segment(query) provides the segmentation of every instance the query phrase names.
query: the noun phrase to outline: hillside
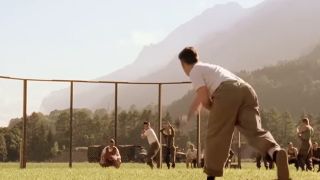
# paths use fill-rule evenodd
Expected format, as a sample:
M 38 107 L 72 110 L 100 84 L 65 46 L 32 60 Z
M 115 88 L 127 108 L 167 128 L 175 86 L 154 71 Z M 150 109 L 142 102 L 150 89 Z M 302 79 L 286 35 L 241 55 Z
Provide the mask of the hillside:
M 221 65 L 235 72 L 243 70 L 252 70 L 266 66 L 275 64 L 282 60 L 288 60 L 295 59 L 308 52 L 320 42 L 320 1 L 316 0 L 303 1 L 297 0 L 267 0 L 254 8 L 245 9 L 246 13 L 236 20 L 235 15 L 233 18 L 225 16 L 219 16 L 226 21 L 234 22 L 224 28 L 200 35 L 196 35 L 199 29 L 209 29 L 213 26 L 219 25 L 216 20 L 214 11 L 218 10 L 214 8 L 209 10 L 178 28 L 170 35 L 171 43 L 152 45 L 159 48 L 154 51 L 148 51 L 151 55 L 142 57 L 162 57 L 163 59 L 154 59 L 146 61 L 137 60 L 134 64 L 139 62 L 142 65 L 138 67 L 131 66 L 130 71 L 123 71 L 123 77 L 130 76 L 125 80 L 146 81 L 178 81 L 187 79 L 182 72 L 178 61 L 176 55 L 182 47 L 189 45 L 195 45 L 199 51 L 201 60 Z M 121 88 L 121 98 L 118 103 L 125 108 L 129 107 L 134 104 L 141 108 L 156 101 L 156 87 L 134 87 L 130 86 Z M 108 89 L 100 86 L 92 86 L 84 92 L 81 87 L 77 91 L 76 98 L 80 107 L 85 107 L 94 108 L 105 107 L 108 102 L 112 103 L 113 97 L 112 92 L 113 88 Z M 53 93 L 43 101 L 42 110 L 49 111 L 56 108 L 65 108 L 69 104 L 63 99 L 67 99 L 67 90 Z M 180 98 L 189 90 L 186 87 L 170 86 L 165 93 L 164 103 L 169 104 L 175 100 Z M 189 42 L 185 41 L 179 45 L 175 43 L 179 39 L 193 39 L 193 35 L 199 37 L 198 41 Z M 109 80 L 117 80 L 119 76 L 112 73 L 110 76 L 104 76 Z M 171 55 L 164 58 L 163 53 L 167 52 L 165 47 L 169 47 Z M 190 36 L 179 36 L 179 34 L 186 35 L 182 32 L 195 32 Z M 140 72 L 148 72 L 148 74 L 143 75 L 139 78 L 135 78 Z M 148 48 L 140 53 L 144 54 Z M 227 7 L 225 11 L 231 11 Z M 163 64 L 159 65 L 160 60 Z
M 250 72 L 243 71 L 237 74 L 254 87 L 258 95 L 261 106 L 265 109 L 275 108 L 283 112 L 287 111 L 296 117 L 302 115 L 303 113 L 320 114 L 320 71 L 320 46 L 318 46 L 309 54 L 292 61 L 282 62 L 276 65 L 263 68 Z M 176 117 L 186 113 L 191 102 L 194 92 L 190 91 L 189 93 L 179 100 L 172 103 L 168 108 L 168 110 L 173 117 Z
M 158 71 L 169 63 L 175 56 L 177 51 L 178 51 L 187 44 L 196 44 L 200 42 L 200 40 L 212 33 L 217 33 L 228 29 L 241 19 L 247 15 L 247 11 L 239 5 L 235 3 L 226 3 L 228 4 L 218 5 L 208 9 L 199 15 L 187 22 L 179 26 L 174 30 L 162 41 L 156 44 L 152 44 L 143 48 L 133 63 L 107 75 L 96 78 L 99 80 L 137 81 L 141 78 L 146 77 L 150 74 Z M 93 108 L 98 107 L 102 104 L 104 105 L 100 107 L 105 107 L 107 103 L 105 97 L 108 96 L 112 100 L 112 96 L 107 95 L 113 93 L 113 87 L 108 87 L 101 85 L 94 85 L 78 84 L 75 93 L 75 98 L 79 101 L 75 102 L 81 107 L 88 107 Z M 41 111 L 48 112 L 56 108 L 61 109 L 68 107 L 68 102 L 63 101 L 68 98 L 68 89 L 63 89 L 63 90 L 52 92 L 43 102 L 41 106 Z M 137 92 L 141 91 L 139 87 L 133 89 Z

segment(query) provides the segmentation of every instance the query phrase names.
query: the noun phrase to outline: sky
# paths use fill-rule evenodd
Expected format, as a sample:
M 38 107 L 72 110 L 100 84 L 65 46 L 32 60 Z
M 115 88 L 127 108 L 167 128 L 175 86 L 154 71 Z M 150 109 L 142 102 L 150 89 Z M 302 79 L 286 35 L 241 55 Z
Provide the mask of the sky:
M 179 0 L 175 1 L 169 0 L 89 0 L 56 0 L 52 1 L 46 0 L 0 0 L 0 75 L 33 78 L 66 79 L 93 79 L 110 73 L 124 66 L 133 62 L 143 47 L 150 44 L 159 42 L 178 26 L 198 15 L 206 9 L 218 4 L 222 4 L 232 1 L 238 2 L 242 7 L 249 8 L 262 2 L 264 0 Z M 8 120 L 13 117 L 21 116 L 21 82 L 9 82 L 5 80 L 0 80 L 0 126 L 7 125 Z M 29 104 L 29 112 L 38 110 L 42 99 L 53 90 L 64 87 L 58 84 L 50 85 L 49 84 L 32 84 L 28 87 L 33 89 L 29 94 L 32 98 Z

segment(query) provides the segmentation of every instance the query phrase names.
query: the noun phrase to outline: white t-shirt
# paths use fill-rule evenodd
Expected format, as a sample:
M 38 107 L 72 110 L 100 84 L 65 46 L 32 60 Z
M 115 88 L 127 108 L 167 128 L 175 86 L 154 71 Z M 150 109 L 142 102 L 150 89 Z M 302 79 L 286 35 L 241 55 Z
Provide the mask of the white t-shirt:
M 197 62 L 192 68 L 189 76 L 195 90 L 198 90 L 201 86 L 206 86 L 209 90 L 211 96 L 214 92 L 222 82 L 232 80 L 236 80 L 244 82 L 243 81 L 243 80 L 234 74 L 227 70 L 217 65 L 210 64 L 201 62 Z
M 158 139 L 153 129 L 151 128 L 150 128 L 144 132 L 144 134 L 147 138 L 149 144 L 151 144 L 155 142 L 158 142 Z

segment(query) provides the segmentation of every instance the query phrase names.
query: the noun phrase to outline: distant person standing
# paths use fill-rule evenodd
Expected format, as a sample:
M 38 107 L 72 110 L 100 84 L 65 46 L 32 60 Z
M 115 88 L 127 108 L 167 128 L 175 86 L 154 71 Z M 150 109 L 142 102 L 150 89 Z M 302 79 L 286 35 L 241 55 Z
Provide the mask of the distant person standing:
M 115 143 L 114 139 L 110 139 L 109 144 L 110 142 L 109 146 L 105 147 L 102 152 L 101 155 L 100 161 L 100 165 L 103 167 L 107 167 L 114 166 L 115 168 L 119 168 L 121 163 L 121 157 L 118 149 L 115 145 Z
M 311 137 L 313 136 L 314 132 L 313 128 L 310 126 L 309 119 L 307 118 L 303 118 L 302 121 L 301 125 L 297 128 L 297 132 L 298 136 L 301 141 L 301 145 L 298 154 L 298 159 L 299 167 L 303 170 L 312 170 L 312 158 L 311 160 L 312 152 L 312 146 Z
M 313 167 L 314 169 L 315 165 L 318 165 L 318 169 L 317 172 L 320 172 L 320 147 L 318 147 L 318 143 L 316 142 L 313 143 L 312 154 L 312 161 Z
M 263 157 L 261 154 L 257 153 L 256 160 L 256 166 L 259 170 L 261 167 L 261 162 L 263 161 L 264 166 L 266 170 L 270 170 L 274 168 L 274 166 L 273 161 L 269 158 L 267 156 Z
M 144 122 L 144 128 L 142 133 L 141 136 L 142 139 L 147 138 L 148 142 L 150 146 L 150 147 L 147 153 L 147 163 L 151 168 L 152 170 L 154 167 L 154 162 L 155 160 L 157 164 L 157 168 L 160 168 L 159 157 L 160 144 L 156 135 L 153 129 L 151 128 L 150 123 L 151 122 Z
M 188 168 L 190 167 L 189 165 L 191 164 L 191 168 L 196 168 L 197 166 L 197 149 L 194 148 L 194 145 L 190 144 L 188 149 L 186 153 L 186 167 Z
M 161 129 L 160 131 L 164 138 L 165 145 L 165 159 L 168 169 L 170 169 L 170 161 L 172 164 L 171 168 L 175 168 L 176 150 L 174 142 L 175 134 L 175 130 L 171 124 L 169 123 L 171 122 L 167 122 L 165 128 Z
M 290 164 L 294 164 L 297 170 L 299 169 L 298 158 L 297 160 L 298 156 L 298 149 L 295 147 L 294 147 L 292 142 L 290 142 L 289 141 L 287 150 L 288 158 L 288 163 Z
M 234 128 L 237 127 L 242 134 L 247 138 L 248 142 L 264 156 L 268 155 L 276 162 L 278 179 L 285 180 L 289 179 L 288 161 L 286 151 L 282 150 L 269 131 L 264 130 L 261 126 L 261 120 L 259 110 L 258 98 L 253 88 L 247 83 L 229 71 L 217 65 L 200 62 L 196 50 L 192 47 L 185 47 L 179 54 L 179 58 L 183 69 L 186 75 L 189 76 L 196 92 L 196 96 L 191 105 L 188 116 L 188 119 L 201 109 L 202 106 L 210 111 L 209 121 L 207 126 L 206 148 L 204 172 L 208 175 L 206 179 L 211 180 L 216 177 L 223 176 L 223 167 L 228 155 Z
M 228 157 L 226 163 L 225 161 L 225 166 L 223 167 L 227 168 L 230 167 L 232 160 L 232 159 L 234 155 L 234 151 L 230 148 Z

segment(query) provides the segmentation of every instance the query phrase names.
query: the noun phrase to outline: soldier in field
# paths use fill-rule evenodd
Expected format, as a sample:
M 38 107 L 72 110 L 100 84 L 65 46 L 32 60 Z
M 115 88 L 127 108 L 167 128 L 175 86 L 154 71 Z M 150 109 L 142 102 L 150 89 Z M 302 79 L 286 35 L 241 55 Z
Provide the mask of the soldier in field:
M 289 141 L 287 150 L 288 156 L 288 163 L 290 164 L 294 164 L 295 168 L 298 170 L 299 167 L 298 162 L 298 149 L 295 147 L 294 147 L 292 142 L 290 142 Z
M 299 149 L 298 156 L 298 162 L 299 166 L 303 171 L 306 170 L 312 170 L 312 158 L 311 160 L 312 154 L 312 146 L 311 137 L 313 136 L 314 132 L 313 128 L 310 126 L 309 119 L 307 118 L 303 118 L 302 121 L 301 125 L 297 128 L 297 133 L 299 138 L 301 142 L 301 145 Z
M 312 154 L 312 160 L 313 168 L 315 168 L 315 165 L 318 165 L 318 169 L 317 172 L 320 172 L 320 147 L 318 147 L 318 143 L 316 142 L 313 143 Z
M 261 165 L 262 161 L 266 170 L 270 170 L 274 168 L 274 164 L 272 160 L 269 158 L 265 156 L 264 158 L 261 154 L 257 153 L 256 160 L 256 166 L 259 170 L 261 167 Z
M 101 152 L 100 165 L 103 167 L 107 167 L 114 166 L 115 168 L 119 168 L 121 163 L 121 157 L 118 149 L 115 145 L 115 143 L 114 139 L 110 139 L 109 145 L 103 149 L 102 154 Z
M 234 74 L 227 70 L 217 65 L 205 63 L 200 61 L 196 50 L 192 47 L 186 47 L 179 53 L 179 57 L 182 68 L 187 76 L 189 76 L 196 92 L 195 97 L 191 105 L 188 115 L 188 120 L 200 110 L 202 106 L 210 111 L 209 119 L 207 127 L 207 135 L 205 141 L 206 146 L 205 157 L 205 164 L 204 171 L 207 175 L 207 180 L 212 180 L 223 175 L 223 170 L 224 164 L 227 158 L 235 126 L 247 138 L 248 142 L 264 156 L 270 156 L 277 166 L 277 173 L 278 179 L 285 180 L 289 180 L 289 174 L 287 154 L 285 150 L 281 148 L 270 133 L 261 127 L 261 122 L 258 99 L 254 90 L 250 85 Z
M 171 163 L 171 167 L 174 168 L 175 168 L 176 150 L 174 141 L 175 135 L 175 130 L 171 124 L 169 123 L 171 122 L 167 122 L 164 128 L 160 130 L 161 134 L 163 135 L 163 139 L 166 146 L 165 147 L 165 152 L 164 157 L 165 155 L 165 161 L 167 165 L 167 168 L 170 169 L 170 161 Z
M 197 149 L 195 149 L 193 144 L 190 144 L 188 149 L 186 153 L 186 166 L 187 168 L 191 167 L 192 168 L 196 168 L 197 166 Z
M 145 121 L 143 125 L 144 127 L 141 136 L 142 140 L 146 138 L 150 146 L 150 147 L 147 153 L 147 163 L 151 168 L 152 170 L 154 167 L 154 161 L 156 161 L 157 167 L 158 168 L 160 168 L 159 157 L 160 144 L 156 135 L 154 131 L 151 127 L 150 122 Z

